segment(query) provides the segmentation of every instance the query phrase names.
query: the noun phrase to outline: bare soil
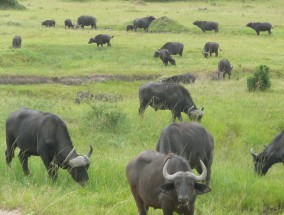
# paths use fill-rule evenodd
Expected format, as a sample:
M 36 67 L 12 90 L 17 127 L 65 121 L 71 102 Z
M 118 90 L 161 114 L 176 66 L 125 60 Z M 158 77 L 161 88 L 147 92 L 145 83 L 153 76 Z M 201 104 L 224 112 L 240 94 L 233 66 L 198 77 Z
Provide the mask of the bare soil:
M 20 215 L 22 214 L 18 211 L 20 210 L 15 209 L 11 210 L 0 209 L 0 214 L 3 215 Z

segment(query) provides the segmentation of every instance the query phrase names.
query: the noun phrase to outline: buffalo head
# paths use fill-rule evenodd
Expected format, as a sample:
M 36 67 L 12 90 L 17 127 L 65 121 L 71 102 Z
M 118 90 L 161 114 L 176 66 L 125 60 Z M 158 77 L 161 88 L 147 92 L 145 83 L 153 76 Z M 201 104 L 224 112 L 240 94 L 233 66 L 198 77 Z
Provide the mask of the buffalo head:
M 253 24 L 254 23 L 250 22 L 246 24 L 247 27 L 251 27 L 252 29 Z
M 199 110 L 195 108 L 197 107 L 193 106 L 190 108 L 189 107 L 188 114 L 189 118 L 196 121 L 200 122 L 204 114 L 203 113 L 204 107 L 203 107 Z
M 209 52 L 206 52 L 204 49 L 202 52 L 205 58 L 207 58 L 209 54 Z
M 156 50 L 154 53 L 153 57 L 155 58 L 159 57 L 159 50 Z
M 250 150 L 250 152 L 253 158 L 254 165 L 254 169 L 255 173 L 261 176 L 265 175 L 267 173 L 268 169 L 263 167 L 265 166 L 265 160 L 263 154 L 264 153 L 260 153 L 258 156 L 254 151 L 252 147 Z

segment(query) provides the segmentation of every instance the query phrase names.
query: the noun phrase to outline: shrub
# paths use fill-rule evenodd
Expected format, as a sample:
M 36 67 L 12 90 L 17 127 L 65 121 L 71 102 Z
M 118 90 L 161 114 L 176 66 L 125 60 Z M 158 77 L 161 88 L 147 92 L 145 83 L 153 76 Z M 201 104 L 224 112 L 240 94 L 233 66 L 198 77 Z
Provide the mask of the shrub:
M 17 0 L 1 0 L 0 3 L 0 9 L 7 9 L 11 8 L 16 9 L 25 9 L 25 7 L 20 4 L 19 4 Z
M 259 65 L 261 66 L 257 67 L 256 71 L 255 71 L 253 76 L 248 78 L 247 81 L 247 85 L 249 92 L 258 90 L 263 91 L 269 88 L 270 88 L 271 84 L 269 74 L 269 67 L 265 65 Z

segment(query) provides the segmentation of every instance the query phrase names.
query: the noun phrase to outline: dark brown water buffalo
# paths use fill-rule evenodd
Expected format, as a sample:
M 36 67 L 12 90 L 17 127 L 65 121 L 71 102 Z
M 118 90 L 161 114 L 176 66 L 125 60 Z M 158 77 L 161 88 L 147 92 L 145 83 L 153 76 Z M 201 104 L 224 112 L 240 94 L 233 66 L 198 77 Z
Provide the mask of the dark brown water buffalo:
M 197 196 L 205 193 L 210 192 L 210 188 L 206 185 L 197 182 L 203 181 L 206 177 L 207 171 L 201 160 L 200 161 L 202 168 L 202 174 L 198 176 L 193 173 L 186 160 L 179 156 L 173 154 L 167 155 L 152 151 L 144 151 L 129 161 L 126 167 L 126 173 L 129 184 L 138 209 L 138 215 L 147 215 L 149 207 L 152 207 L 156 209 L 162 209 L 164 215 L 171 215 L 175 212 L 185 215 L 194 215 L 194 204 Z
M 78 155 L 72 143 L 65 123 L 57 116 L 51 113 L 42 112 L 26 108 L 22 108 L 14 112 L 12 112 L 6 121 L 6 138 L 7 148 L 5 153 L 7 166 L 9 166 L 14 156 L 14 152 L 16 147 L 20 148 L 19 157 L 23 170 L 27 176 L 30 172 L 28 166 L 28 158 L 31 156 L 40 156 L 47 170 L 49 175 L 52 179 L 56 179 L 59 167 L 68 170 L 74 180 L 82 185 L 89 180 L 87 171 L 91 163 L 90 158 L 93 150 L 92 147 L 86 155 Z
M 171 57 L 170 52 L 166 49 L 161 49 L 157 50 L 159 56 L 163 63 L 164 64 L 167 66 L 168 64 L 169 61 L 172 65 L 176 65 L 176 64 L 175 60 Z
M 254 169 L 257 174 L 262 176 L 266 174 L 271 166 L 276 163 L 284 163 L 284 130 L 282 130 L 274 139 L 271 144 L 265 147 L 264 151 L 258 154 L 256 154 L 253 150 L 253 148 L 250 149 L 250 152 L 253 158 L 254 165 Z
M 228 59 L 221 59 L 218 63 L 218 80 L 222 72 L 223 74 L 223 79 L 225 79 L 225 75 L 228 74 L 228 78 L 230 79 L 231 74 L 233 67 Z
M 96 29 L 97 27 L 97 21 L 95 17 L 91 16 L 83 16 L 85 15 L 78 17 L 77 22 L 76 28 L 77 27 L 85 28 L 83 27 L 85 26 L 91 26 L 92 29 Z
M 182 122 L 182 118 L 181 111 L 187 114 L 189 118 L 195 120 L 200 121 L 203 116 L 203 108 L 200 110 L 198 110 L 191 97 L 189 93 L 183 86 L 176 84 L 162 83 L 158 83 L 150 82 L 143 85 L 139 87 L 139 102 L 140 100 L 139 114 L 143 116 L 145 110 L 149 105 L 156 110 L 171 110 L 173 121 L 177 118 Z
M 210 181 L 211 171 L 211 167 L 213 159 L 214 141 L 212 136 L 203 126 L 198 123 L 192 122 L 193 123 L 185 122 L 179 123 L 173 123 L 168 126 L 161 131 L 160 137 L 156 146 L 156 150 L 162 153 L 167 154 L 171 152 L 179 155 L 189 161 L 190 167 L 196 169 L 201 175 L 202 169 L 199 160 L 202 160 L 206 167 L 207 171 L 206 184 L 208 185 Z
M 260 31 L 268 31 L 269 34 L 273 33 L 271 31 L 272 27 L 273 28 L 271 24 L 267 22 L 262 22 L 264 23 L 258 22 L 251 22 L 246 25 L 246 26 L 251 28 L 255 30 L 258 36 L 259 34 L 260 36 Z
M 176 42 L 168 42 L 164 44 L 160 49 L 167 49 L 171 55 L 175 55 L 179 54 L 181 57 L 183 52 L 184 46 L 182 43 Z M 158 57 L 159 55 L 159 51 L 155 51 L 154 56 L 154 57 Z
M 103 46 L 103 44 L 107 44 L 107 46 L 111 47 L 111 43 L 110 42 L 111 38 L 115 37 L 113 36 L 111 36 L 107 34 L 100 34 L 94 37 L 95 38 L 90 38 L 89 42 L 88 42 L 89 44 L 94 43 L 96 43 L 99 48 L 100 44 L 102 48 Z
M 75 25 L 72 23 L 71 19 L 66 19 L 64 22 L 65 27 L 66 29 L 66 25 L 70 30 L 70 28 L 74 29 Z
M 146 30 L 148 33 L 148 28 L 152 21 L 155 20 L 155 17 L 151 16 L 147 16 L 149 17 L 139 18 L 138 18 L 133 21 L 134 31 L 136 31 L 138 27 L 139 28 L 143 28 L 145 32 Z
M 162 82 L 169 83 L 176 83 L 176 84 L 180 83 L 180 82 L 185 84 L 194 83 L 196 79 L 196 76 L 192 74 L 188 73 L 184 73 L 184 74 L 172 76 L 173 77 L 164 78 L 160 81 Z
M 46 20 L 42 22 L 42 26 L 43 25 L 47 27 L 55 27 L 56 22 L 53 20 Z
M 215 52 L 215 56 L 218 57 L 218 50 L 220 49 L 221 52 L 222 50 L 223 49 L 219 48 L 219 44 L 215 42 L 208 42 L 204 45 L 203 49 L 202 54 L 203 52 L 204 57 L 208 57 L 209 54 L 211 58 L 213 52 L 214 54 Z
M 195 25 L 199 27 L 203 32 L 207 31 L 211 31 L 213 30 L 217 33 L 219 30 L 219 26 L 218 22 L 202 21 L 197 21 L 193 22 L 193 25 Z
M 12 44 L 12 48 L 21 48 L 22 40 L 21 36 L 17 35 L 13 37 Z

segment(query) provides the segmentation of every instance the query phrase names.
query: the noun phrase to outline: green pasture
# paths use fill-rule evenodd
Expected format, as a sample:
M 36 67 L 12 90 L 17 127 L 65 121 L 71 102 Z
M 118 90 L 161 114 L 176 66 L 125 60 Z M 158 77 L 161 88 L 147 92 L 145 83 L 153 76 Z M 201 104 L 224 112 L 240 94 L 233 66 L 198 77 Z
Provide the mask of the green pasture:
M 0 10 L 0 79 L 9 76 L 45 76 L 50 77 L 106 75 L 149 76 L 160 78 L 191 71 L 198 76 L 194 84 L 184 85 L 190 92 L 194 101 L 198 107 L 204 106 L 204 116 L 201 123 L 214 137 L 215 145 L 211 184 L 212 192 L 198 197 L 196 201 L 196 215 L 239 215 L 284 214 L 284 188 L 283 181 L 284 169 L 282 164 L 275 164 L 264 177 L 255 176 L 249 148 L 253 147 L 259 153 L 284 127 L 284 72 L 283 67 L 284 51 L 284 33 L 283 18 L 284 4 L 283 0 L 261 1 L 178 1 L 165 3 L 136 1 L 89 1 L 85 2 L 50 0 L 24 0 L 20 2 L 27 10 Z M 77 85 L 45 84 L 21 85 L 6 84 L 0 86 L 0 209 L 18 209 L 24 214 L 60 215 L 65 214 L 128 215 L 137 214 L 137 209 L 125 176 L 125 166 L 130 159 L 145 149 L 154 150 L 161 130 L 172 122 L 170 111 L 155 111 L 148 107 L 143 118 L 138 115 L 138 87 L 149 80 L 124 81 L 120 79 L 107 81 L 84 83 Z M 25 178 L 17 156 L 13 159 L 11 169 L 6 168 L 5 155 L 5 121 L 9 113 L 22 107 L 27 107 L 57 114 L 66 122 L 73 143 L 79 153 L 84 155 L 89 149 L 89 144 L 95 148 L 91 158 L 92 162 L 89 170 L 90 182 L 84 187 L 79 186 L 65 170 L 60 169 L 58 180 L 53 183 L 48 177 L 44 165 L 39 157 L 31 157 L 29 161 L 31 175 Z M 126 32 L 126 25 L 136 18 L 152 15 L 158 18 L 165 16 L 176 22 L 179 26 L 169 33 L 153 32 L 150 27 L 148 32 Z M 185 44 L 184 56 L 174 56 L 177 66 L 164 66 L 160 60 L 152 57 L 154 51 L 168 41 L 177 41 Z M 249 93 L 246 85 L 247 77 L 251 76 L 256 67 L 262 64 L 267 65 L 270 69 L 271 86 L 268 91 Z M 74 30 L 64 28 L 64 20 L 69 18 L 74 22 L 82 14 L 94 15 L 97 19 L 98 30 L 93 30 L 89 28 Z M 216 74 L 218 61 L 222 58 L 228 58 L 234 66 L 231 80 L 212 81 L 210 77 Z M 115 101 L 83 100 L 79 105 L 74 102 L 77 91 L 89 91 L 95 95 L 100 94 L 120 95 L 122 99 Z M 251 21 L 267 21 L 273 24 L 272 36 L 263 31 L 260 36 L 244 25 Z M 111 47 L 97 48 L 95 44 L 88 45 L 89 38 L 100 33 L 106 33 L 114 36 Z M 196 20 L 207 20 L 218 21 L 220 25 L 220 33 L 208 32 L 204 33 L 191 23 Z M 218 58 L 213 57 L 205 59 L 201 52 L 206 41 L 218 42 L 223 50 Z M 9 49 L 14 35 L 21 35 L 23 40 L 21 49 Z M 55 28 L 44 28 L 40 23 L 47 19 L 54 19 L 57 23 Z M 149 215 L 162 214 L 161 210 L 155 210 L 150 208 Z M 105 118 L 96 117 L 98 113 L 112 113 Z M 180 26 L 184 26 L 187 30 L 179 32 Z M 108 125 L 116 120 L 113 127 Z M 189 120 L 183 115 L 184 120 Z

